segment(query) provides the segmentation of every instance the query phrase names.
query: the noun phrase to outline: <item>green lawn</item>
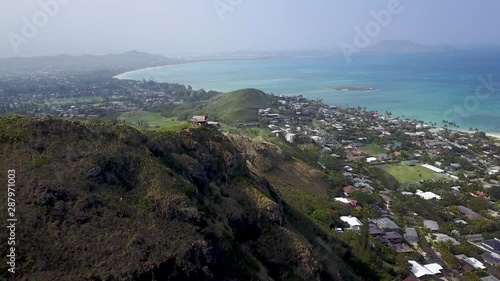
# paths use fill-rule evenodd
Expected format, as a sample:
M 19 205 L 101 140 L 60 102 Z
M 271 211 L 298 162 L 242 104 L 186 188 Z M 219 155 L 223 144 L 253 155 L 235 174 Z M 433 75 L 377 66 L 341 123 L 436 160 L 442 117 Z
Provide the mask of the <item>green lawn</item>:
M 368 154 L 372 155 L 381 154 L 386 152 L 383 148 L 375 144 L 369 144 L 360 148 L 360 150 Z
M 427 180 L 431 179 L 442 178 L 440 176 L 433 172 L 423 167 L 419 163 L 415 166 L 409 166 L 402 164 L 393 164 L 395 165 L 390 165 L 384 170 L 396 178 L 399 182 L 403 184 L 408 183 L 415 183 L 421 180 Z
M 152 129 L 165 130 L 180 128 L 184 127 L 188 123 L 185 121 L 180 121 L 175 117 L 171 117 L 167 118 L 160 115 L 160 113 L 156 113 L 144 111 L 135 111 L 121 114 L 118 118 L 119 121 L 125 121 L 125 124 L 139 127 L 141 122 L 143 124 L 142 127 L 146 127 Z

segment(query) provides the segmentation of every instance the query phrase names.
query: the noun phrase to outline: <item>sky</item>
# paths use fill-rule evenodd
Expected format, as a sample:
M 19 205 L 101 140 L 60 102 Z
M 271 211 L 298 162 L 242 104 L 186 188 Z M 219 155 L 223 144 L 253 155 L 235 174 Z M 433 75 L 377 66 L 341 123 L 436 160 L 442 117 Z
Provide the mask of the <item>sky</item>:
M 500 45 L 500 16 L 500 0 L 469 1 L 463 0 L 348 0 L 196 0 L 26 0 L 22 1 L 2 1 L 0 12 L 0 57 L 22 57 L 64 54 L 106 54 L 136 50 L 168 56 L 228 52 L 240 50 L 271 51 L 333 49 L 338 50 L 342 42 L 355 47 L 362 47 L 356 37 L 360 30 L 372 44 L 382 40 L 409 40 L 428 45 L 476 46 L 481 45 Z

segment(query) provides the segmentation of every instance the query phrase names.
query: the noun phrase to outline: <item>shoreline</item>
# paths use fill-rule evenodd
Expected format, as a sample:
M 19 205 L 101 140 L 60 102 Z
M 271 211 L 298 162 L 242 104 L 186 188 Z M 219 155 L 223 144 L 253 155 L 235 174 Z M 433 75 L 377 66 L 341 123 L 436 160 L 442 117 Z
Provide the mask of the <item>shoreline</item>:
M 486 133 L 486 136 L 491 137 L 495 139 L 500 140 L 500 133 Z
M 500 140 L 500 132 L 484 132 L 487 137 L 489 137 Z M 464 132 L 468 134 L 474 134 L 477 132 L 475 131 L 463 131 L 461 130 L 459 131 Z M 479 130 L 480 132 L 482 131 L 480 130 Z
M 169 64 L 167 65 L 150 67 L 142 68 L 124 72 L 113 76 L 114 79 L 125 80 L 129 79 L 131 78 L 127 78 L 121 77 L 135 72 L 144 71 L 149 71 L 154 69 L 171 67 L 183 65 L 193 64 L 197 64 L 214 62 L 216 61 L 196 61 L 194 62 L 186 62 L 174 64 Z M 137 80 L 135 79 L 130 79 L 133 80 Z M 154 81 L 157 82 L 159 81 Z
M 125 78 L 121 76 L 140 71 L 147 71 L 159 68 L 164 68 L 184 65 L 197 64 L 209 63 L 220 62 L 239 61 L 256 60 L 261 60 L 276 59 L 285 58 L 288 56 L 277 56 L 275 57 L 258 57 L 244 58 L 246 57 L 240 58 L 228 58 L 210 59 L 195 61 L 188 61 L 179 63 L 171 64 L 160 66 L 149 67 L 132 70 L 121 73 L 112 77 L 115 79 L 125 80 L 130 78 Z M 317 55 L 312 55 L 309 57 L 317 57 Z M 136 79 L 129 79 L 132 80 L 138 80 Z M 302 57 L 301 55 L 297 57 Z M 154 81 L 157 82 L 159 81 Z M 171 82 L 174 83 L 176 82 Z

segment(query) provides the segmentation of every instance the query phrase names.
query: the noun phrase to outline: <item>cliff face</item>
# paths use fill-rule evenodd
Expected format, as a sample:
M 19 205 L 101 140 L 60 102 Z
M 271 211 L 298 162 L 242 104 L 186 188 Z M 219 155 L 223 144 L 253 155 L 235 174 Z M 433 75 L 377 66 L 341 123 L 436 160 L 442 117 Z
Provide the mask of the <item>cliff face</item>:
M 170 134 L 144 133 L 129 127 L 97 123 L 84 123 L 50 119 L 38 120 L 27 118 L 0 118 L 0 170 L 16 169 L 16 209 L 19 220 L 17 231 L 17 272 L 14 280 L 309 280 L 332 279 L 315 256 L 312 247 L 300 233 L 289 227 L 284 209 L 285 203 L 275 188 L 253 168 L 249 168 L 250 161 L 247 156 L 268 153 L 270 157 L 286 157 L 264 145 L 246 146 L 211 129 L 191 129 Z M 6 265 L 2 263 L 1 275 L 8 279 Z M 0 232 L 1 241 L 6 244 L 7 232 Z M 0 202 L 5 211 L 7 201 L 4 197 Z M 2 182 L 6 182 L 6 173 L 2 172 Z M 3 257 L 7 254 L 3 246 Z

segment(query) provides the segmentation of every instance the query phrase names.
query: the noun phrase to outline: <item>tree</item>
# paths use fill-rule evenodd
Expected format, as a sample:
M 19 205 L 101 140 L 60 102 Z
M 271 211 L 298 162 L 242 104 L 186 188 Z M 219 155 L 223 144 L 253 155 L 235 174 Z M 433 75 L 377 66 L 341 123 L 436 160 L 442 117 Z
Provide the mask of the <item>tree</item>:
M 496 200 L 500 200 L 500 186 L 492 186 L 492 187 L 488 189 L 488 193 L 492 199 Z
M 469 204 L 469 208 L 476 212 L 479 212 L 483 210 L 487 210 L 489 205 L 488 206 L 488 202 L 486 199 L 479 197 L 474 197 L 470 200 Z

